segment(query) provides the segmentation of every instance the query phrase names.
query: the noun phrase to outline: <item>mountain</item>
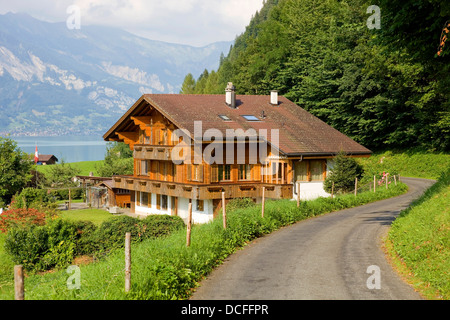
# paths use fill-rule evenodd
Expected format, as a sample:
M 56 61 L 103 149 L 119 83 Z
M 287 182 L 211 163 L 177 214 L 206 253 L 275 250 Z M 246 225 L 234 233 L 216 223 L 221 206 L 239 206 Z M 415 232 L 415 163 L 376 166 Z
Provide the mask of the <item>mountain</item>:
M 102 133 L 108 128 L 144 93 L 179 93 L 185 74 L 190 73 L 197 77 L 206 69 L 218 69 L 220 55 L 229 51 L 232 42 L 218 42 L 202 47 L 196 47 L 151 40 L 136 36 L 120 29 L 97 26 L 84 26 L 80 29 L 71 30 L 67 28 L 66 23 L 51 23 L 40 21 L 26 14 L 8 13 L 0 16 L 0 134 L 22 134 L 57 135 L 83 133 Z

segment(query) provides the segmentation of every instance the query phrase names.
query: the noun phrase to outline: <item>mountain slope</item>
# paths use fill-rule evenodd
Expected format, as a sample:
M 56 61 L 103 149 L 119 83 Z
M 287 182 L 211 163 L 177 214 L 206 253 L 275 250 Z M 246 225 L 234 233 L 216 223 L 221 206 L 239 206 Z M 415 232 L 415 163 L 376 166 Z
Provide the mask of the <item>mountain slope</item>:
M 84 26 L 78 30 L 69 30 L 64 23 L 48 23 L 37 20 L 28 15 L 8 13 L 0 16 L 0 133 L 23 134 L 54 134 L 102 132 L 116 120 L 143 93 L 178 93 L 185 74 L 190 73 L 198 75 L 206 68 L 218 68 L 220 53 L 228 51 L 232 42 L 218 42 L 200 48 L 144 39 L 118 29 L 95 26 Z

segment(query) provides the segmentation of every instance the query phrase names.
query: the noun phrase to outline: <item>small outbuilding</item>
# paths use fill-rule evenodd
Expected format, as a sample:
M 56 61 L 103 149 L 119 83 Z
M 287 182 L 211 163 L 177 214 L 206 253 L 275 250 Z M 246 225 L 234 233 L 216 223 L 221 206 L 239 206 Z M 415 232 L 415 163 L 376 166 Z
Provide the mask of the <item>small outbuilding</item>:
M 40 154 L 38 157 L 38 159 L 37 164 L 44 165 L 52 165 L 58 162 L 58 158 L 57 158 L 53 155 L 44 155 Z

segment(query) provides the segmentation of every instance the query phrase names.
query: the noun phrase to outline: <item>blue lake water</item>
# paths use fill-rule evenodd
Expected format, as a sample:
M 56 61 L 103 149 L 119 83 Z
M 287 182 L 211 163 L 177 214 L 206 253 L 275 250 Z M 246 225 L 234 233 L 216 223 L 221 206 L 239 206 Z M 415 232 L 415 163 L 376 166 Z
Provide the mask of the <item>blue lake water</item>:
M 36 145 L 37 145 L 39 154 L 54 154 L 58 159 L 60 164 L 61 160 L 63 160 L 67 163 L 83 161 L 92 161 L 103 160 L 105 156 L 107 142 L 100 136 L 91 136 L 60 136 L 38 137 L 9 137 L 17 142 L 19 148 L 24 152 L 34 154 Z

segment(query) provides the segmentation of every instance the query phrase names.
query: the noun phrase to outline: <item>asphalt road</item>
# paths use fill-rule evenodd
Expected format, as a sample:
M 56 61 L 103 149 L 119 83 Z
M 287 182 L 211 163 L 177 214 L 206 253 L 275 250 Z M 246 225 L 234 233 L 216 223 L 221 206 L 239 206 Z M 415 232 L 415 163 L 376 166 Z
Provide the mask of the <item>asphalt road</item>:
M 409 185 L 409 192 L 404 195 L 355 208 L 339 211 L 299 222 L 254 241 L 228 258 L 203 281 L 191 298 L 193 300 L 215 300 L 219 299 L 232 300 L 366 300 L 372 299 L 391 300 L 400 300 L 421 299 L 420 295 L 401 279 L 388 263 L 382 248 L 382 237 L 386 235 L 390 225 L 402 210 L 408 207 L 411 202 L 422 194 L 434 181 L 418 179 L 404 178 L 401 180 Z

